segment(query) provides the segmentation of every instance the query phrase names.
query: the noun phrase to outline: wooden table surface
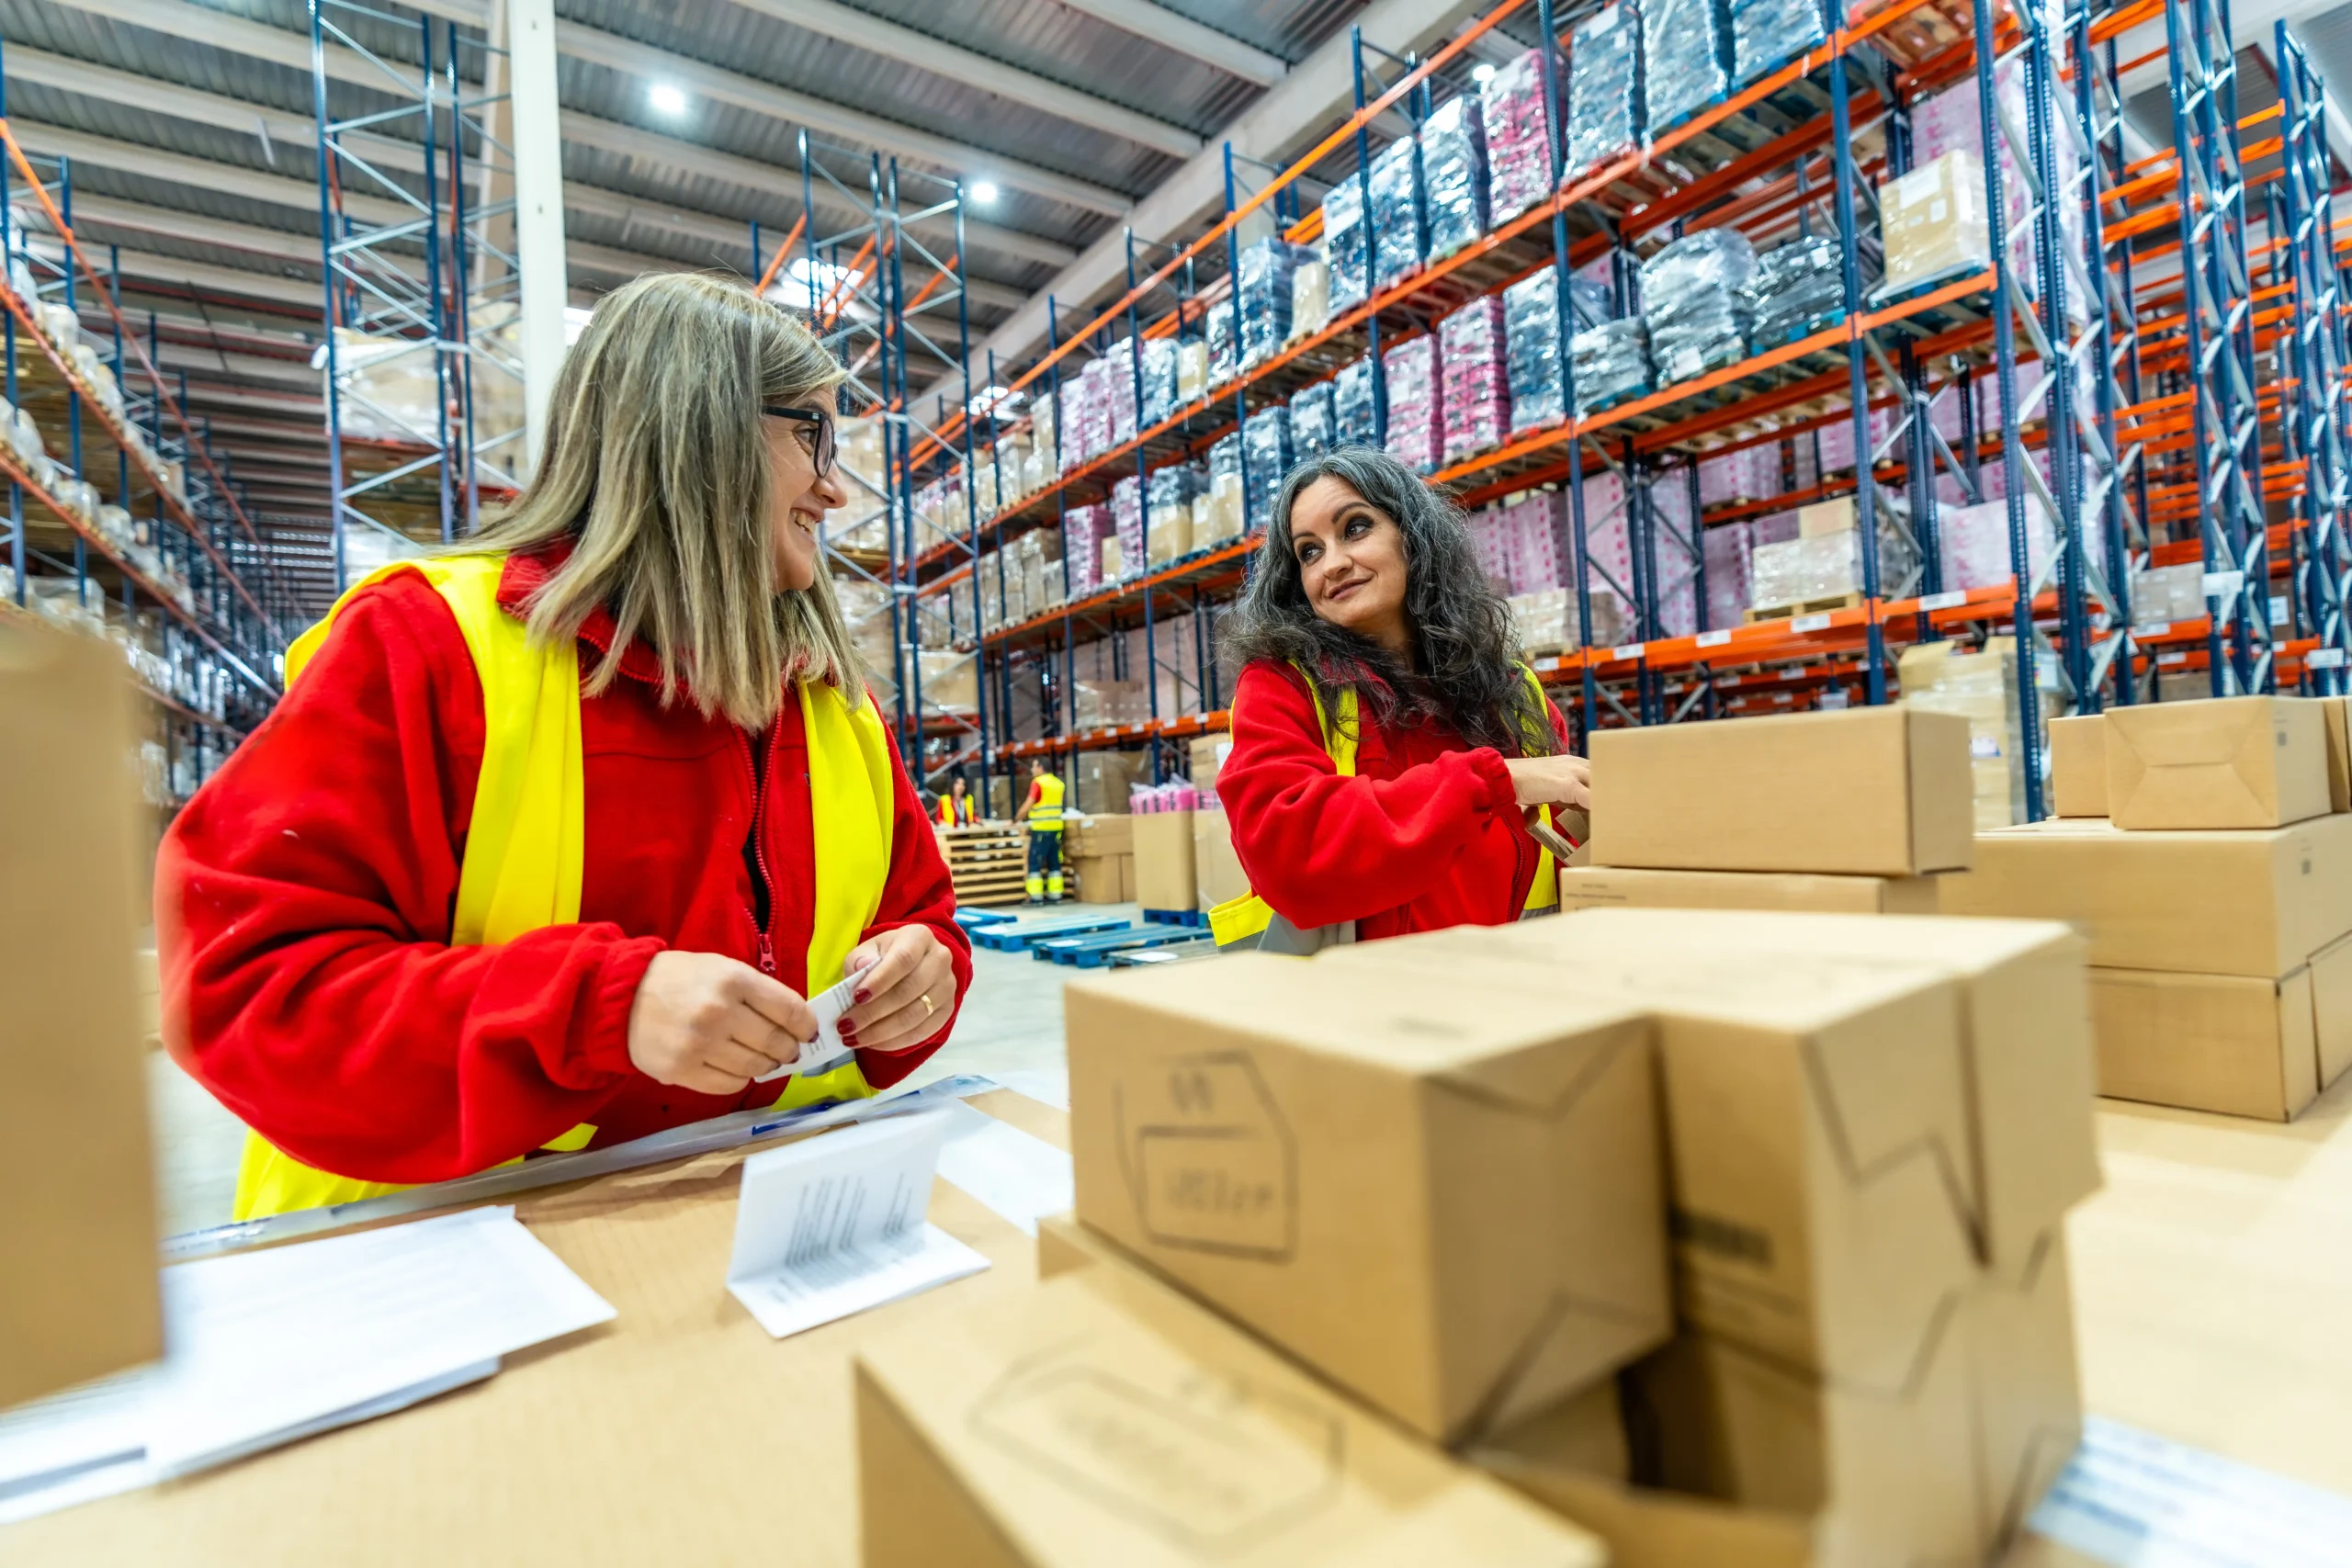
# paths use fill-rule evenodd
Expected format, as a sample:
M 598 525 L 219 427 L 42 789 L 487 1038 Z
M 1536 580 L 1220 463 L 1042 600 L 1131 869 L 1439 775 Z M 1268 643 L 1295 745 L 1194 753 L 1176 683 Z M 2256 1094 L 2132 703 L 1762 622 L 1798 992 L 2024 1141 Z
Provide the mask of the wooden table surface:
M 495 1379 L 404 1412 L 192 1478 L 0 1529 L 0 1562 L 17 1565 L 175 1564 L 194 1568 L 318 1568 L 324 1564 L 850 1564 L 855 1562 L 855 1480 L 848 1358 L 862 1338 L 944 1309 L 1022 1290 L 1034 1280 L 1034 1245 L 1013 1226 L 944 1181 L 934 1190 L 932 1219 L 991 1258 L 988 1272 L 785 1341 L 772 1341 L 724 1291 L 741 1151 L 524 1197 L 516 1207 L 535 1234 L 618 1310 L 615 1323 L 512 1359 Z M 2108 1183 L 2070 1222 L 2086 1397 L 2097 1413 L 2323 1486 L 2352 1494 L 2352 1090 L 2348 1078 L 2290 1127 L 2102 1101 L 2098 1121 Z M 1064 1147 L 1064 1114 L 1001 1090 L 973 1104 Z M 2086 1561 L 2031 1540 L 2012 1560 L 2042 1568 Z

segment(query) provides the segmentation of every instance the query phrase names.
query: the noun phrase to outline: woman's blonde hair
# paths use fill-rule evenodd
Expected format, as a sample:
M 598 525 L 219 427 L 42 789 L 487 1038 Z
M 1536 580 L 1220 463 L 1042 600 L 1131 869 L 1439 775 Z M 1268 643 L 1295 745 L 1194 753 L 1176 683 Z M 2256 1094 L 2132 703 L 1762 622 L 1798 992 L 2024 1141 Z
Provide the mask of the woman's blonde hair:
M 616 679 L 624 653 L 641 637 L 659 660 L 665 705 L 684 688 L 699 709 L 756 730 L 773 721 L 787 682 L 820 681 L 835 685 L 854 707 L 865 696 L 859 662 L 822 561 L 808 591 L 779 591 L 767 525 L 772 477 L 763 404 L 832 410 L 846 373 L 800 322 L 740 284 L 695 274 L 646 275 L 602 299 L 557 375 L 540 466 L 524 492 L 459 548 L 526 550 L 571 536 L 575 548 L 530 602 L 526 621 L 535 638 L 572 638 L 597 605 L 609 607 L 617 630 L 585 686 L 594 695 Z

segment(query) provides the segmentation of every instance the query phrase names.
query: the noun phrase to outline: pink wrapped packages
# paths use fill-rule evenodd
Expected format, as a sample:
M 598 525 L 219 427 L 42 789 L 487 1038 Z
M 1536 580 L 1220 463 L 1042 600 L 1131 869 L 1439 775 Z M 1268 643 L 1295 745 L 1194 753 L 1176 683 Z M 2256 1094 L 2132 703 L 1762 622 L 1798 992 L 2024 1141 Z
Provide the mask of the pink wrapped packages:
M 1939 509 L 1938 517 L 1943 571 L 1943 586 L 1947 591 L 1993 586 L 2010 581 L 2013 576 L 2007 533 L 2007 509 L 2006 500 L 1990 500 L 1982 505 Z M 2028 547 L 2031 572 L 2039 574 L 2047 567 L 2056 544 L 2050 516 L 2038 496 L 2030 494 L 2027 501 Z
M 1113 525 L 1107 506 L 1098 503 L 1069 509 L 1064 520 L 1065 537 L 1064 553 L 1069 565 L 1070 595 L 1074 599 L 1092 593 L 1102 586 L 1101 540 L 1113 536 Z
M 1447 465 L 1499 445 L 1510 424 L 1503 302 L 1499 295 L 1487 295 L 1443 318 L 1439 326 L 1439 361 L 1442 385 L 1443 460 Z M 1393 427 L 1396 389 L 1392 379 L 1390 392 Z
M 1781 453 L 1778 443 L 1768 443 L 1702 458 L 1699 468 L 1701 505 L 1704 507 L 1766 499 L 1782 492 Z
M 1822 427 L 1818 432 L 1821 469 L 1826 475 L 1851 471 L 1855 466 L 1854 426 L 1851 417 L 1841 417 Z M 1874 450 L 1885 440 L 1893 426 L 1894 412 L 1892 408 L 1876 408 L 1869 415 L 1870 440 Z M 1898 451 L 1886 454 L 1889 458 L 1899 458 L 1903 454 Z
M 1531 49 L 1498 69 L 1480 90 L 1488 168 L 1490 222 L 1498 227 L 1552 192 L 1549 110 L 1537 51 Z
M 1137 477 L 1131 473 L 1114 482 L 1112 489 L 1110 509 L 1120 547 L 1121 577 L 1137 576 L 1145 567 L 1141 485 Z
M 1435 333 L 1425 333 L 1387 349 L 1381 357 L 1387 396 L 1386 450 L 1401 461 L 1426 474 L 1441 467 L 1443 434 L 1442 385 L 1439 376 L 1438 339 Z
M 1516 592 L 1512 566 L 1515 538 L 1509 507 L 1488 507 L 1468 516 L 1465 523 L 1481 571 L 1494 592 L 1507 596 Z
M 1707 629 L 1720 629 L 1742 625 L 1745 610 L 1751 602 L 1754 525 L 1744 521 L 1706 528 L 1702 543 L 1706 571 L 1707 606 Z

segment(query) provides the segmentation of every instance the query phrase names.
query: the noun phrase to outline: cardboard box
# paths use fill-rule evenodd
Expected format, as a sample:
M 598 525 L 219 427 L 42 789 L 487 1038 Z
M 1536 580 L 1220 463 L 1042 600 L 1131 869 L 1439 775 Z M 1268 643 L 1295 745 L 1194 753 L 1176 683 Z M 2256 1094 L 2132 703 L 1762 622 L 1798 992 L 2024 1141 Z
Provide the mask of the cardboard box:
M 2347 705 L 2352 705 L 2352 698 L 2338 696 L 2318 699 L 2325 727 L 2330 811 L 2337 813 L 2352 811 L 2352 723 L 2347 723 Z
M 1079 809 L 1091 815 L 1125 815 L 1128 808 L 1131 785 L 1148 773 L 1145 753 L 1102 750 L 1080 751 L 1069 764 L 1070 802 Z
M 1980 1536 L 1998 1552 L 2018 1539 L 2034 1507 L 2063 1472 L 2082 1439 L 2084 1416 L 2064 1227 L 2056 1224 L 2034 1248 L 2032 1264 L 2015 1282 L 1985 1284 L 1971 1295 L 1963 1313 L 1977 1444 Z
M 1035 1565 L 1038 1568 L 1190 1568 L 1206 1560 L 1248 1568 L 1389 1568 L 1465 1560 L 1504 1568 L 1602 1568 L 1607 1557 L 1599 1541 L 1496 1482 L 1420 1444 L 1340 1396 L 1216 1315 L 1128 1269 L 1099 1265 L 1050 1280 L 1023 1297 L 929 1318 L 862 1348 L 854 1365 L 861 1511 L 865 1568 L 939 1568 L 944 1564 Z
M 2290 824 L 2330 812 L 2326 722 L 2320 705 L 2304 699 L 2247 696 L 2116 707 L 2105 715 L 2109 815 L 2118 828 L 2140 829 L 2267 828 Z
M 1076 880 L 1075 897 L 1078 902 L 1091 904 L 1114 904 L 1126 901 L 1132 882 L 1133 855 L 1102 855 L 1073 858 L 1068 863 Z
M 2352 1066 L 2352 1029 L 2345 1028 L 2345 1021 L 2352 1018 L 2352 936 L 2347 936 L 2314 953 L 2310 967 L 2312 982 L 2317 1057 L 2317 1088 L 2324 1092 Z
M 1770 909 L 1889 914 L 1931 914 L 1938 911 L 1935 878 L 1820 875 L 1807 874 L 1649 870 L 1612 867 L 1569 866 L 1560 872 L 1561 903 L 1565 911 L 1623 907 L 1688 908 Z
M 1817 537 L 1854 531 L 1856 525 L 1856 513 L 1852 497 L 1844 497 L 1797 508 L 1798 534 L 1799 537 Z
M 1204 912 L 1227 900 L 1248 895 L 1251 888 L 1231 842 L 1228 817 L 1222 809 L 1204 809 L 1193 814 L 1193 840 L 1198 908 Z
M 1984 170 L 1976 154 L 1956 149 L 1880 186 L 1877 192 L 1884 243 L 1883 281 L 1871 297 L 1876 302 L 1952 277 L 1972 274 L 1993 265 L 1991 229 L 1987 216 Z
M 1595 865 L 1905 876 L 1964 867 L 1970 863 L 1973 812 L 1967 720 L 1896 706 L 1601 730 L 1591 736 L 1594 836 L 1592 861 Z
M 141 990 L 133 962 L 145 903 L 131 770 L 132 694 L 117 652 L 103 642 L 11 624 L 0 632 L 0 863 L 7 866 L 9 896 L 0 901 L 0 989 L 8 1019 L 0 1034 L 0 1183 L 11 1196 L 0 1217 L 0 1408 L 156 1359 L 164 1352 Z
M 1133 818 L 1125 814 L 1090 814 L 1065 818 L 1065 853 L 1071 859 L 1133 854 Z
M 1196 736 L 1190 744 L 1188 773 L 1196 789 L 1214 790 L 1221 764 L 1231 750 L 1232 737 L 1227 731 Z
M 2311 968 L 2303 967 L 2278 979 L 2133 970 L 2093 969 L 2090 988 L 2098 1040 L 2099 1091 L 2117 1098 L 2275 1121 L 2291 1120 L 2317 1096 L 2322 1031 Z M 2337 1013 L 2326 1020 L 2329 1055 L 2339 1059 L 2351 1048 L 2352 1019 Z
M 1957 1297 L 1977 1276 L 1981 1205 L 1973 1196 L 1963 994 L 1951 964 L 1841 953 L 1830 923 L 1892 932 L 1954 927 L 1963 922 L 1737 912 L 1612 909 L 1493 929 L 1459 929 L 1325 950 L 1313 964 L 1346 973 L 1362 994 L 1538 998 L 1638 1009 L 1656 1018 L 1665 1110 L 1679 1320 L 1867 1389 L 1902 1388 Z M 1780 923 L 1821 926 L 1818 938 L 1761 940 Z
M 2352 930 L 2352 817 L 2329 816 L 2268 830 L 2126 832 L 2099 820 L 2064 819 L 1979 835 L 1973 871 L 1938 880 L 1943 913 L 2068 920 L 2087 937 L 2086 962 L 2095 967 L 2153 969 L 2276 978 L 2301 966 L 2319 950 Z
M 1214 977 L 1182 966 L 1074 981 L 1065 992 L 1077 1216 L 1143 1261 L 1418 1431 L 1448 1443 L 1538 1411 L 1657 1344 L 1671 1331 L 1650 1026 L 1634 1009 L 1568 996 L 1507 993 L 1416 1006 L 1344 969 L 1246 953 L 1218 959 Z
M 1136 880 L 1134 897 L 1145 909 L 1193 911 L 1198 907 L 1192 811 L 1141 814 L 1132 818 Z
M 1138 902 L 1139 897 L 1136 858 L 1132 853 L 1118 858 L 1121 879 L 1121 902 Z
M 2108 814 L 2104 714 L 2086 714 L 2053 719 L 2050 727 L 2052 806 L 2060 818 L 2105 818 Z

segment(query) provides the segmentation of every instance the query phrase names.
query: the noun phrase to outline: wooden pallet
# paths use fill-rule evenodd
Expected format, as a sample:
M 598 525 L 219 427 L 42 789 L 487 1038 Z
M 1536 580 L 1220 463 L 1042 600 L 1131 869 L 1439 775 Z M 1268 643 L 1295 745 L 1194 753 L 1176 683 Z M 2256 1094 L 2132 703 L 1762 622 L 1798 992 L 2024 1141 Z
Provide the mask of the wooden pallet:
M 1025 897 L 1026 836 L 1023 828 L 998 823 L 937 829 L 937 835 L 948 863 L 958 904 L 978 907 L 1021 902 Z
M 1802 601 L 1790 604 L 1751 608 L 1744 613 L 1746 623 L 1750 624 L 1860 606 L 1866 602 L 1864 595 L 1858 592 Z

